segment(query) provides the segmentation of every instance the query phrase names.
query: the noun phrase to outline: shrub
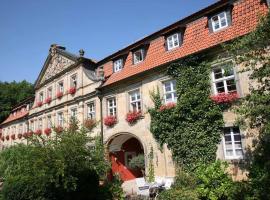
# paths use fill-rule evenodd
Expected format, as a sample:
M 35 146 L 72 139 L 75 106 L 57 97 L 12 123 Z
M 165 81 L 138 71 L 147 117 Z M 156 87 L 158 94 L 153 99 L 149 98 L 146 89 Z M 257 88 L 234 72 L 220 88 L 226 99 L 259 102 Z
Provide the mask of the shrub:
M 136 169 L 141 171 L 144 176 L 145 174 L 145 163 L 144 154 L 140 154 L 134 157 L 130 160 L 129 165 L 131 168 L 136 170 Z

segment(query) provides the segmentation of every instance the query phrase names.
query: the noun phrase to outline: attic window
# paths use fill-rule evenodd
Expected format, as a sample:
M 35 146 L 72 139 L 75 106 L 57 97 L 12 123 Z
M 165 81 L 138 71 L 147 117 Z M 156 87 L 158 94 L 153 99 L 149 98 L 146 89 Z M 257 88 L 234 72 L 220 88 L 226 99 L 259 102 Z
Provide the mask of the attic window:
M 133 58 L 134 64 L 137 64 L 143 61 L 144 59 L 144 49 L 140 49 L 138 50 L 133 53 Z
M 228 27 L 229 23 L 228 22 L 228 16 L 227 16 L 228 14 L 224 11 L 220 13 L 211 17 L 211 22 L 213 31 L 215 32 L 224 28 Z
M 175 33 L 174 33 L 168 36 L 166 40 L 167 50 L 171 50 L 176 48 L 180 46 L 181 44 L 180 45 L 181 41 L 181 33 L 177 32 Z
M 122 70 L 123 66 L 123 59 L 121 59 L 123 58 L 119 59 L 115 61 L 114 62 L 114 72 L 117 72 Z

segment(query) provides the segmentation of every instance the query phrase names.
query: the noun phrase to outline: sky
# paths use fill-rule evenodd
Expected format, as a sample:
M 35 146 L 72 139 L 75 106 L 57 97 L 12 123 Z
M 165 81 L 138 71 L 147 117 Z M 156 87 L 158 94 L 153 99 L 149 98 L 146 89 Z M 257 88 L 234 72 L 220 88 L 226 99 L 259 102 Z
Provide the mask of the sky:
M 0 81 L 20 81 L 25 80 L 34 83 L 38 76 L 47 56 L 51 44 L 58 44 L 65 47 L 67 51 L 77 54 L 80 49 L 84 49 L 86 57 L 96 60 L 99 60 L 140 39 L 193 13 L 217 1 L 218 0 L 0 0 Z

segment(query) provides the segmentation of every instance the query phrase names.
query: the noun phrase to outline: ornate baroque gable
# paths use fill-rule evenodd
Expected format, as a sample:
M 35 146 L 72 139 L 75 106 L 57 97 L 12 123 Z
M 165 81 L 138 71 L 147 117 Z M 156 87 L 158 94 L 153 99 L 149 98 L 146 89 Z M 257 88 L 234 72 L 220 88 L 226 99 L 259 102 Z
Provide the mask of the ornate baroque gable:
M 51 54 L 52 58 L 51 58 L 47 68 L 40 82 L 40 84 L 41 84 L 52 77 L 69 67 L 71 65 L 75 63 L 75 62 L 57 53 L 53 53 L 53 51 Z

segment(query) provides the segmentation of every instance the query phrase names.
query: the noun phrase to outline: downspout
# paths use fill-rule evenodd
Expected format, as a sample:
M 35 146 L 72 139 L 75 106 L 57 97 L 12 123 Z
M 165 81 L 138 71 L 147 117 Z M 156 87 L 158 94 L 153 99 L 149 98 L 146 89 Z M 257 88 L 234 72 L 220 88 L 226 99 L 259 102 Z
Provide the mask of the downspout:
M 102 104 L 103 97 L 100 89 L 99 88 L 95 91 L 97 91 L 97 95 L 99 99 L 100 107 L 100 119 L 101 123 L 100 126 L 100 132 L 101 130 L 100 134 L 101 140 L 102 145 L 104 143 L 104 139 L 103 126 L 103 102 Z

